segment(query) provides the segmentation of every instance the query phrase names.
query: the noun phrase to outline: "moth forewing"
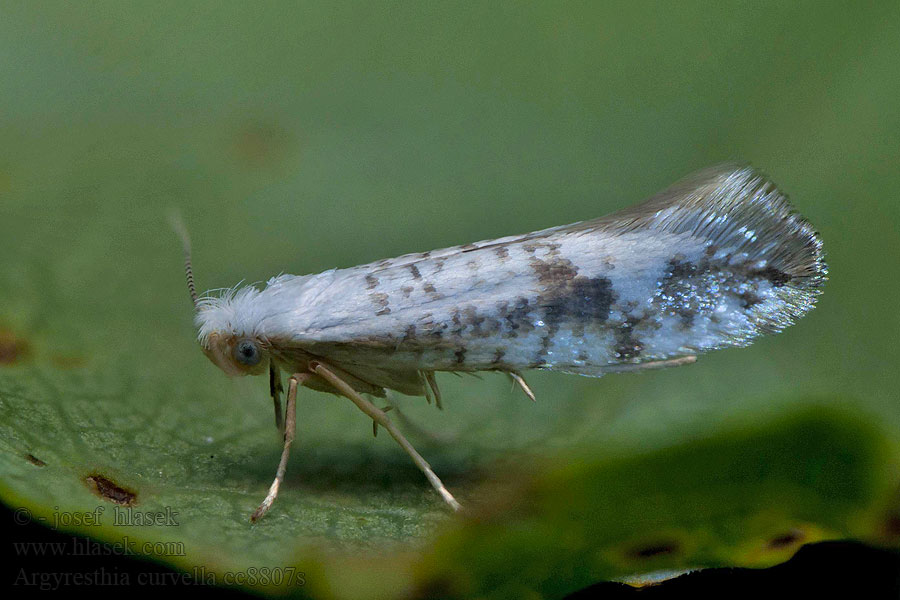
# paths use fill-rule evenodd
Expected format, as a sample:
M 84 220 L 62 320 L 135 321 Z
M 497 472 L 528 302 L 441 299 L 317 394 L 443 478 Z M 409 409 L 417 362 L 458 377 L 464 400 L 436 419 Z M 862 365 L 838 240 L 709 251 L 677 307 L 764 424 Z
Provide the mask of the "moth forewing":
M 213 361 L 231 375 L 262 373 L 265 361 L 294 375 L 299 384 L 351 397 L 361 392 L 383 396 L 385 388 L 441 400 L 434 375 L 435 371 L 500 371 L 508 373 L 532 397 L 520 371 L 534 367 L 590 375 L 687 364 L 707 350 L 748 344 L 760 334 L 778 332 L 811 309 L 827 274 L 820 239 L 767 178 L 748 167 L 727 165 L 699 172 L 643 203 L 602 218 L 525 234 L 382 260 L 366 265 L 303 276 L 282 275 L 270 280 L 263 289 L 248 287 L 196 300 L 200 343 Z M 445 499 L 450 494 L 417 454 L 410 453 Z M 363 410 L 388 430 L 386 416 Z M 408 453 L 412 447 L 397 439 Z
M 286 275 L 273 281 L 253 300 L 276 311 L 283 296 L 295 298 L 282 320 L 268 320 L 260 333 L 337 363 L 377 369 L 371 382 L 387 387 L 404 372 L 420 370 L 516 370 L 542 368 L 597 375 L 616 370 L 616 365 L 665 361 L 722 347 L 745 345 L 761 333 L 776 332 L 812 307 L 826 273 L 818 238 L 769 181 L 747 167 L 706 170 L 639 206 L 603 218 L 500 240 L 493 240 L 297 279 Z

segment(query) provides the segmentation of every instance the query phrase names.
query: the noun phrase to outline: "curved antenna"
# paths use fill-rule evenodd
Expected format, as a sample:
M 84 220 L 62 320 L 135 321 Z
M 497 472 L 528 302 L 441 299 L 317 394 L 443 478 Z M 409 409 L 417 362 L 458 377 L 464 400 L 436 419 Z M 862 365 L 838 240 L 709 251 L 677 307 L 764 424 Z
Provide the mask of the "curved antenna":
M 181 239 L 183 247 L 184 257 L 184 268 L 187 285 L 195 310 L 199 310 L 199 301 L 195 286 L 192 268 L 191 249 L 190 237 L 181 217 L 180 212 L 176 209 L 172 209 L 170 213 L 170 223 L 176 233 Z

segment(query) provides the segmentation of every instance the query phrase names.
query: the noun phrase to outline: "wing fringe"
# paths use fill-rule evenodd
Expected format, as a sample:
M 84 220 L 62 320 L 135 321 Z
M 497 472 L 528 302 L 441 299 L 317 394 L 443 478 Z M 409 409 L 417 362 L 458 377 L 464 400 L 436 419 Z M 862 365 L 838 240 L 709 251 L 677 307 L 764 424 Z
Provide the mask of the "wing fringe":
M 643 203 L 583 224 L 586 228 L 622 232 L 652 229 L 678 234 L 688 233 L 713 245 L 734 248 L 735 252 L 746 253 L 748 260 L 765 260 L 768 265 L 790 275 L 793 286 L 811 290 L 819 288 L 827 279 L 827 271 L 821 239 L 811 225 L 797 213 L 771 180 L 757 170 L 745 165 L 725 164 L 700 171 L 681 180 Z

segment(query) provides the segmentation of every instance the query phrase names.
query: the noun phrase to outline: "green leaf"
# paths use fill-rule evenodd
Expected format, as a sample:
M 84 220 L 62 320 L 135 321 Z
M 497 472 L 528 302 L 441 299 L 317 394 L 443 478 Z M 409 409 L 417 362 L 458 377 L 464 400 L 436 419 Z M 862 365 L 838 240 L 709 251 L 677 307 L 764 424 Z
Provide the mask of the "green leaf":
M 353 442 L 325 453 L 301 447 L 275 509 L 254 527 L 246 519 L 263 495 L 278 454 L 274 435 L 246 435 L 238 424 L 216 426 L 217 440 L 208 441 L 206 424 L 195 416 L 117 418 L 114 413 L 138 411 L 123 395 L 124 404 L 31 398 L 5 386 L 0 391 L 3 409 L 2 498 L 37 519 L 179 566 L 197 577 L 226 582 L 230 574 L 293 567 L 307 589 L 324 597 L 375 597 L 399 589 L 440 591 L 447 596 L 515 597 L 534 591 L 555 598 L 596 581 L 660 570 L 729 565 L 763 566 L 786 559 L 803 543 L 847 537 L 896 544 L 898 468 L 884 432 L 834 408 L 807 409 L 751 428 L 731 425 L 715 435 L 649 451 L 579 447 L 550 454 L 522 453 L 479 470 L 480 483 L 459 463 L 435 464 L 470 507 L 462 517 L 451 516 L 400 452 L 379 453 Z M 279 587 L 268 581 L 257 586 L 271 593 Z M 90 418 L 77 416 L 90 407 Z
M 898 111 L 900 16 L 894 7 L 797 7 L 589 5 L 465 6 L 305 3 L 264 10 L 249 4 L 155 3 L 138 7 L 113 4 L 20 3 L 6 7 L 0 26 L 0 81 L 4 81 L 0 162 L 0 500 L 49 524 L 127 547 L 205 579 L 256 572 L 245 584 L 264 593 L 295 592 L 323 598 L 422 595 L 557 597 L 599 579 L 711 565 L 765 565 L 787 558 L 801 542 L 850 537 L 896 546 L 900 369 L 898 278 L 896 174 Z M 284 488 L 272 511 L 254 527 L 247 521 L 272 481 L 281 449 L 264 380 L 227 380 L 196 345 L 178 241 L 165 222 L 168 208 L 178 206 L 193 237 L 198 286 L 211 289 L 285 273 L 302 274 L 597 217 L 636 202 L 700 167 L 736 157 L 766 170 L 822 234 L 832 274 L 818 307 L 794 327 L 747 348 L 709 354 L 690 367 L 596 380 L 549 373 L 527 374 L 539 402 L 531 403 L 504 378 L 439 376 L 445 411 L 414 398 L 394 397 L 414 444 L 469 511 L 452 516 L 389 435 L 372 439 L 371 424 L 349 401 L 303 389 L 298 402 L 299 428 Z M 161 512 L 178 525 L 114 525 L 118 500 L 143 515 Z M 272 582 L 274 568 L 294 568 L 303 580 Z M 73 522 L 103 507 L 100 526 Z
M 852 538 L 891 544 L 898 542 L 897 460 L 882 430 L 863 424 L 852 415 L 824 407 L 785 416 L 757 428 L 729 428 L 712 436 L 645 453 L 612 457 L 587 450 L 541 462 L 536 474 L 505 478 L 508 484 L 492 492 L 486 506 L 460 526 L 439 539 L 426 561 L 432 587 L 440 585 L 462 597 L 525 597 L 536 590 L 545 597 L 557 597 L 600 581 L 655 571 L 717 566 L 767 566 L 788 559 L 801 544 L 828 539 Z

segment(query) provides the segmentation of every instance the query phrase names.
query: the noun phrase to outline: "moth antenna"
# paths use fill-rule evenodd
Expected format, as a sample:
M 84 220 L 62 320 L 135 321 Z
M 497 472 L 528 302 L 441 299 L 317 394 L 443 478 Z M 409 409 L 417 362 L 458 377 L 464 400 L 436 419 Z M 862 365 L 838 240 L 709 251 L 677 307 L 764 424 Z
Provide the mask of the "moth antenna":
M 199 310 L 199 302 L 194 281 L 192 266 L 191 247 L 191 243 L 189 234 L 180 213 L 177 209 L 173 209 L 170 213 L 170 223 L 174 231 L 180 238 L 182 242 L 184 257 L 184 268 L 187 285 L 195 310 Z

